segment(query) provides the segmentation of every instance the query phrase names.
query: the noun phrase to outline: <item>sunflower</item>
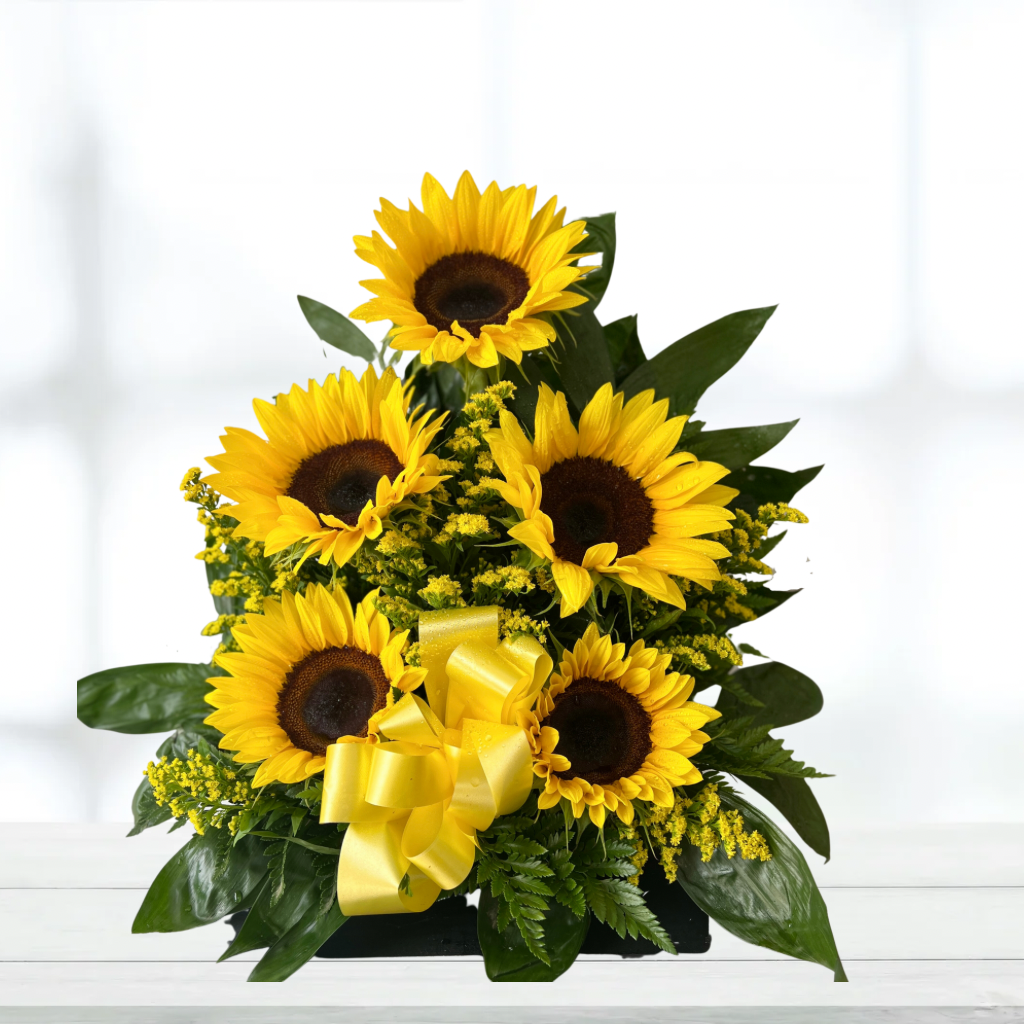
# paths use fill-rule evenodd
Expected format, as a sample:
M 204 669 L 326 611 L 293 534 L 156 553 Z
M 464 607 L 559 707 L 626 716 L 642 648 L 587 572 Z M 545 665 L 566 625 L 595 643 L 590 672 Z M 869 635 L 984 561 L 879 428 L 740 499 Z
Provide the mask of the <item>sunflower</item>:
M 583 254 L 570 252 L 585 236 L 585 222 L 577 221 L 563 226 L 564 208 L 556 212 L 555 196 L 534 215 L 536 187 L 519 186 L 502 190 L 494 181 L 481 194 L 468 171 L 461 176 L 452 199 L 429 173 L 424 176 L 421 193 L 423 212 L 410 203 L 408 212 L 383 199 L 375 219 L 396 245 L 392 249 L 379 233 L 355 237 L 357 255 L 380 270 L 385 278 L 360 282 L 377 296 L 355 309 L 350 316 L 367 321 L 392 320 L 392 345 L 395 349 L 419 351 L 422 363 L 453 362 L 465 355 L 477 367 L 496 366 L 499 353 L 519 364 L 523 352 L 543 348 L 556 338 L 553 326 L 537 315 L 575 307 L 587 301 L 583 295 L 565 290 L 591 269 L 571 265 Z
M 663 807 L 674 806 L 673 787 L 701 782 L 701 772 L 687 759 L 700 751 L 709 738 L 700 728 L 721 715 L 717 710 L 689 700 L 694 687 L 694 678 L 666 670 L 672 657 L 637 641 L 625 656 L 625 645 L 600 634 L 592 622 L 541 693 L 534 710 L 522 716 L 534 756 L 534 773 L 546 781 L 537 806 L 551 808 L 564 796 L 578 819 L 586 808 L 592 821 L 601 828 L 609 811 L 629 825 L 634 819 L 633 800 L 649 801 Z
M 276 405 L 257 399 L 252 405 L 268 440 L 244 429 L 229 427 L 221 439 L 225 452 L 206 460 L 218 471 L 204 481 L 238 503 L 224 510 L 238 521 L 237 535 L 264 542 L 268 556 L 299 542 L 308 545 L 302 559 L 319 552 L 319 562 L 343 565 L 356 553 L 364 539 L 380 535 L 382 519 L 408 496 L 427 492 L 448 477 L 437 476 L 437 458 L 426 453 L 443 420 L 429 422 L 431 413 L 409 416 L 410 394 L 390 368 L 379 378 L 371 365 L 359 380 L 347 369 L 328 377 L 323 386 L 311 380 L 307 391 L 295 384 L 288 394 L 277 395 Z
M 506 480 L 496 485 L 505 499 L 525 517 L 508 532 L 541 558 L 551 559 L 553 576 L 561 594 L 561 616 L 572 614 L 585 604 L 593 591 L 594 576 L 612 575 L 660 600 L 684 609 L 685 600 L 673 577 L 682 577 L 709 588 L 721 577 L 714 559 L 728 556 L 728 550 L 717 541 L 694 539 L 701 534 L 728 529 L 734 514 L 723 506 L 740 492 L 716 483 L 730 471 L 717 463 L 699 461 L 686 451 L 672 454 L 688 417 L 667 418 L 668 400 L 654 402 L 653 390 L 641 392 L 623 406 L 623 396 L 606 383 L 582 411 L 578 433 L 570 420 L 565 397 L 542 384 L 535 416 L 534 442 L 530 443 L 513 414 L 501 412 L 500 429 L 488 435 L 492 453 Z
M 389 620 L 374 608 L 375 590 L 353 610 L 346 594 L 340 587 L 332 592 L 319 584 L 310 586 L 302 596 L 285 592 L 279 600 L 267 600 L 262 615 L 250 616 L 232 632 L 242 651 L 218 653 L 214 662 L 231 674 L 208 679 L 215 689 L 204 698 L 217 709 L 204 721 L 224 733 L 220 748 L 237 751 L 233 760 L 244 763 L 261 762 L 252 783 L 255 788 L 271 782 L 295 783 L 323 770 L 327 746 L 338 741 L 374 742 L 377 734 L 373 717 L 393 704 L 392 686 L 406 692 L 416 689 L 426 675 L 425 670 L 406 667 L 401 655 L 409 631 L 392 632 Z

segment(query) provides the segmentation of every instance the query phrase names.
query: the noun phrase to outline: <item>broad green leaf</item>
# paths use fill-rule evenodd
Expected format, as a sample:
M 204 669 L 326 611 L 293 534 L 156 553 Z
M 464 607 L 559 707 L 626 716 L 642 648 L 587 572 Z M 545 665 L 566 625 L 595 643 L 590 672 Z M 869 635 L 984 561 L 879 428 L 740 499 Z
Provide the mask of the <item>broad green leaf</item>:
M 743 782 L 770 801 L 786 818 L 804 842 L 827 861 L 830 857 L 830 837 L 827 822 L 819 804 L 806 780 L 802 778 L 778 775 L 768 779 L 745 777 Z
M 285 883 L 280 898 L 274 902 L 270 878 L 262 887 L 238 934 L 219 960 L 223 960 L 256 949 L 269 947 L 288 932 L 302 917 L 309 907 L 317 904 L 320 896 L 314 853 L 294 844 L 289 851 L 284 879 Z
M 321 340 L 334 347 L 372 363 L 377 356 L 377 347 L 351 320 L 335 310 L 317 301 L 300 295 L 297 299 L 304 316 Z
M 679 860 L 679 882 L 697 905 L 731 933 L 748 942 L 824 966 L 834 971 L 835 981 L 847 981 L 833 937 L 824 900 L 802 855 L 793 843 L 765 816 L 742 798 L 730 794 L 722 803 L 741 811 L 747 831 L 757 830 L 767 841 L 773 856 L 768 862 L 743 860 L 738 854 L 729 860 L 722 849 L 715 852 L 708 863 L 703 863 L 698 849 L 684 843 Z
M 564 315 L 558 329 L 559 338 L 562 343 L 557 356 L 558 360 L 557 369 L 566 393 L 578 412 L 582 410 L 601 386 L 613 381 L 613 370 L 602 326 L 588 307 L 582 307 L 584 311 L 574 316 L 570 314 Z
M 590 922 L 589 912 L 581 920 L 566 907 L 553 902 L 544 919 L 544 942 L 551 960 L 550 966 L 544 964 L 530 953 L 514 920 L 503 932 L 497 930 L 497 916 L 501 898 L 492 897 L 489 888 L 485 887 L 481 893 L 477 918 L 479 939 L 487 975 L 492 982 L 551 982 L 565 972 L 575 960 L 584 942 Z
M 267 951 L 248 977 L 249 982 L 279 982 L 285 980 L 312 958 L 323 944 L 348 919 L 341 913 L 336 900 L 326 915 L 318 916 L 316 903 L 308 907 L 299 920 L 279 939 Z
M 218 673 L 206 664 L 157 663 L 110 669 L 93 674 L 78 681 L 78 717 L 86 726 L 132 734 L 166 732 L 173 729 L 198 725 L 213 710 L 203 699 L 211 690 L 205 679 Z
M 794 420 L 789 422 L 742 428 L 731 428 L 713 431 L 703 431 L 686 444 L 686 448 L 700 460 L 718 463 L 732 470 L 745 466 L 763 455 L 780 443 L 800 420 Z
M 132 808 L 134 823 L 133 827 L 126 835 L 130 837 L 139 834 L 146 829 L 169 820 L 172 816 L 171 810 L 167 805 L 159 806 L 154 797 L 153 790 L 148 778 L 143 778 L 133 797 Z
M 675 414 L 691 414 L 706 389 L 736 364 L 759 334 L 776 307 L 772 306 L 733 313 L 701 328 L 677 341 L 638 367 L 622 384 L 627 398 L 652 387 L 659 398 L 670 398 Z
M 823 705 L 822 691 L 811 679 L 791 667 L 779 662 L 772 662 L 741 668 L 730 677 L 739 682 L 746 691 L 762 703 L 762 707 L 755 709 L 741 703 L 737 697 L 723 689 L 716 706 L 726 716 L 753 715 L 755 725 L 787 726 L 810 718 L 819 713 Z
M 180 729 L 164 740 L 157 749 L 157 759 L 167 755 L 169 760 L 179 759 L 185 761 L 189 749 L 200 749 L 203 742 L 207 744 L 212 755 L 226 761 L 231 760 L 231 755 L 218 749 L 218 744 L 223 734 L 211 726 L 201 724 L 187 729 Z
M 605 337 L 614 374 L 614 379 L 619 385 L 646 360 L 638 335 L 636 314 L 615 321 L 604 326 Z
M 539 385 L 543 382 L 556 391 L 562 388 L 557 369 L 544 351 L 536 354 L 525 354 L 519 367 L 509 362 L 504 375 L 516 386 L 515 395 L 508 405 L 527 431 L 532 433 L 539 390 Z
M 429 409 L 435 409 L 441 412 L 457 413 L 461 409 L 464 398 L 463 378 L 452 364 L 437 362 L 425 367 L 416 355 L 405 370 L 405 382 L 412 381 L 412 406 L 423 404 Z
M 178 931 L 193 928 L 218 920 L 247 906 L 247 900 L 266 875 L 267 866 L 259 840 L 246 837 L 234 845 L 227 830 L 210 829 L 203 835 L 196 835 L 170 859 L 150 886 L 132 926 L 133 933 Z
M 588 234 L 573 251 L 583 253 L 599 253 L 603 256 L 600 268 L 591 272 L 571 288 L 589 297 L 591 302 L 584 308 L 593 312 L 604 296 L 610 281 L 615 257 L 616 241 L 615 212 L 588 218 L 577 218 L 585 220 Z
M 746 466 L 734 471 L 721 481 L 725 485 L 738 489 L 742 493 L 730 504 L 734 507 L 742 508 L 750 514 L 755 516 L 759 506 L 767 503 L 790 502 L 801 489 L 815 479 L 823 467 L 818 466 L 794 472 L 761 466 Z

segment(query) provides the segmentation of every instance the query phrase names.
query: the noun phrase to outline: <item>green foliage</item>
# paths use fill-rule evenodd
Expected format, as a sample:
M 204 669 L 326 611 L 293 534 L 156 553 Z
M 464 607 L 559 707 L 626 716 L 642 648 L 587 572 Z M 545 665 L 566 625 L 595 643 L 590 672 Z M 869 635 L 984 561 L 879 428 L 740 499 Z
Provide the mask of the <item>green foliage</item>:
M 162 732 L 199 725 L 212 710 L 203 698 L 211 690 L 205 679 L 217 673 L 207 664 L 156 663 L 103 670 L 78 680 L 78 717 L 86 726 L 131 734 Z
M 767 817 L 741 798 L 730 794 L 727 799 L 730 806 L 742 813 L 747 827 L 756 829 L 766 838 L 773 856 L 765 862 L 715 856 L 708 863 L 701 862 L 699 850 L 684 846 L 678 861 L 680 883 L 696 904 L 729 931 L 747 942 L 825 966 L 834 971 L 835 981 L 847 981 L 833 937 L 825 904 L 803 857 L 793 844 Z
M 755 725 L 752 714 L 718 719 L 706 725 L 705 730 L 712 741 L 691 758 L 695 764 L 708 766 L 731 774 L 767 778 L 777 775 L 782 775 L 802 778 L 827 776 L 792 758 L 792 751 L 783 749 L 784 740 L 772 737 L 770 733 L 772 724 Z
M 426 408 L 454 414 L 461 409 L 465 395 L 464 383 L 460 374 L 453 364 L 437 362 L 425 367 L 417 354 L 406 368 L 404 379 L 412 382 L 413 406 L 424 404 Z
M 604 296 L 609 284 L 614 264 L 616 247 L 616 216 L 614 212 L 587 218 L 580 218 L 586 221 L 587 236 L 571 251 L 582 253 L 599 253 L 602 257 L 601 267 L 592 271 L 581 280 L 569 288 L 585 295 L 590 299 L 590 303 L 584 308 L 593 312 Z
M 132 809 L 134 825 L 126 836 L 138 835 L 146 829 L 169 820 L 172 816 L 170 807 L 158 805 L 153 794 L 153 790 L 148 778 L 144 778 L 137 788 L 132 800 Z
M 347 919 L 341 912 L 336 902 L 332 902 L 327 914 L 321 915 L 317 906 L 309 905 L 299 919 L 286 933 L 276 940 L 247 978 L 251 982 L 279 982 L 287 979 L 312 958 L 323 944 Z
M 334 347 L 372 363 L 377 355 L 377 347 L 351 320 L 335 310 L 315 300 L 302 296 L 297 296 L 298 302 L 305 318 L 321 340 Z
M 826 819 L 814 794 L 805 779 L 781 775 L 770 778 L 748 777 L 744 779 L 745 784 L 769 800 L 785 817 L 808 846 L 826 860 L 830 859 L 830 836 Z
M 570 311 L 558 316 L 558 336 L 561 343 L 557 356 L 559 373 L 563 388 L 579 413 L 600 387 L 613 380 L 613 369 L 603 328 L 588 305 L 580 311 Z
M 761 426 L 708 431 L 702 431 L 686 444 L 687 449 L 699 459 L 718 463 L 732 470 L 746 466 L 772 449 L 794 428 L 799 420 Z
M 819 713 L 823 705 L 821 689 L 807 676 L 781 662 L 768 662 L 736 670 L 729 679 L 733 686 L 740 686 L 758 702 L 760 710 L 752 715 L 752 722 L 759 726 L 770 722 L 772 727 L 780 727 L 806 720 Z M 715 707 L 726 717 L 733 717 L 740 711 L 739 703 L 751 703 L 741 699 L 735 689 L 730 692 L 724 689 Z
M 706 389 L 736 364 L 759 334 L 776 306 L 738 312 L 722 318 L 682 338 L 637 367 L 623 382 L 623 390 L 628 398 L 648 388 L 654 388 L 658 398 L 671 398 L 674 414 L 691 414 Z
M 168 932 L 188 929 L 215 921 L 248 906 L 266 875 L 266 864 L 259 841 L 250 838 L 234 843 L 226 831 L 211 829 L 204 835 L 196 835 L 169 860 L 151 885 L 132 925 L 132 932 Z
M 817 477 L 824 466 L 818 466 L 794 472 L 760 466 L 748 466 L 735 470 L 721 482 L 725 485 L 739 489 L 741 493 L 731 504 L 733 508 L 740 508 L 752 515 L 756 515 L 758 507 L 769 502 L 790 502 L 801 489 Z
M 636 315 L 631 315 L 605 325 L 604 332 L 615 380 L 619 385 L 646 360 L 638 335 L 637 323 L 638 319 Z

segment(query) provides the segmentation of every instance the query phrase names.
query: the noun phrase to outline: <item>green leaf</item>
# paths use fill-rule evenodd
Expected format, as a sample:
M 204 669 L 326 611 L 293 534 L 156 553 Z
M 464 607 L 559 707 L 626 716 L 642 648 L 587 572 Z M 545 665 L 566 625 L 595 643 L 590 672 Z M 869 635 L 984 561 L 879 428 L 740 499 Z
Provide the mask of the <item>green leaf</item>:
M 533 355 L 525 354 L 519 367 L 511 363 L 507 366 L 505 375 L 516 387 L 516 393 L 508 404 L 510 409 L 527 429 L 532 432 L 540 384 L 545 382 L 554 390 L 560 390 L 560 382 L 557 370 L 547 353 Z
M 377 355 L 377 347 L 352 321 L 332 308 L 314 300 L 300 295 L 297 299 L 304 316 L 321 340 L 334 347 L 372 363 Z
M 269 949 L 247 978 L 251 982 L 279 982 L 285 980 L 312 958 L 323 944 L 348 919 L 341 913 L 336 900 L 326 915 L 318 916 L 316 902 L 305 910 L 301 918 L 279 939 Z
M 739 489 L 741 493 L 731 504 L 755 516 L 759 506 L 771 502 L 790 502 L 801 489 L 817 477 L 824 466 L 820 465 L 795 472 L 760 466 L 748 466 L 736 469 L 720 482 L 725 485 Z
M 691 414 L 706 389 L 736 364 L 759 334 L 776 307 L 772 306 L 734 313 L 701 328 L 677 341 L 641 365 L 624 381 L 623 386 L 627 399 L 644 390 L 653 388 L 659 398 L 671 398 L 675 414 Z
M 293 847 L 288 857 L 286 883 L 275 901 L 275 880 L 269 877 L 263 885 L 246 919 L 234 940 L 219 959 L 223 960 L 252 950 L 271 946 L 289 931 L 303 916 L 311 906 L 317 907 L 320 894 L 316 868 L 316 854 L 299 847 Z
M 823 698 L 820 688 L 809 677 L 782 663 L 773 661 L 740 669 L 730 675 L 750 694 L 762 703 L 762 707 L 753 712 L 754 725 L 770 725 L 777 728 L 803 721 L 819 713 L 823 705 Z M 749 708 L 740 712 L 741 700 L 723 689 L 716 706 L 725 717 L 738 714 L 751 714 Z
M 614 381 L 621 383 L 646 360 L 638 335 L 636 314 L 619 319 L 604 326 L 605 337 L 614 374 Z
M 797 958 L 820 964 L 834 971 L 835 981 L 847 980 L 833 937 L 826 906 L 805 860 L 794 844 L 766 817 L 740 797 L 731 794 L 722 803 L 741 811 L 747 831 L 757 830 L 767 841 L 773 856 L 768 862 L 744 860 L 738 855 L 730 860 L 719 849 L 707 863 L 702 863 L 699 850 L 685 843 L 678 860 L 680 884 L 699 907 L 730 932 L 745 941 Z
M 745 777 L 744 782 L 771 802 L 786 818 L 807 845 L 826 860 L 830 860 L 830 835 L 825 817 L 806 779 L 778 775 L 768 779 Z
M 131 836 L 138 835 L 146 829 L 166 821 L 172 817 L 170 809 L 167 805 L 161 806 L 157 804 L 148 778 L 143 778 L 133 797 L 132 807 L 134 826 L 126 835 Z
M 588 235 L 574 248 L 573 252 L 588 253 L 599 253 L 603 256 L 600 268 L 593 271 L 571 288 L 587 296 L 591 301 L 585 308 L 592 312 L 602 300 L 609 284 L 615 257 L 616 241 L 615 212 L 584 219 Z
M 569 908 L 559 904 L 552 905 L 543 918 L 544 941 L 551 960 L 550 967 L 532 955 L 514 920 L 502 929 L 498 929 L 498 915 L 503 902 L 486 888 L 482 891 L 477 916 L 479 940 L 484 959 L 487 976 L 493 982 L 547 982 L 555 980 L 571 966 L 582 947 L 589 925 L 589 914 L 579 919 Z
M 211 690 L 205 679 L 216 673 L 206 664 L 158 663 L 109 669 L 88 676 L 78 681 L 78 717 L 86 726 L 132 734 L 164 732 L 179 728 L 199 725 L 213 710 L 203 699 Z
M 794 420 L 789 422 L 742 428 L 730 428 L 721 430 L 702 432 L 686 445 L 687 449 L 699 459 L 718 463 L 730 469 L 736 469 L 744 466 L 763 455 L 780 443 L 800 420 Z
M 613 380 L 613 370 L 602 326 L 587 306 L 577 316 L 567 315 L 562 317 L 558 332 L 562 345 L 558 355 L 558 372 L 570 401 L 576 406 L 577 411 L 581 412 L 600 387 Z
M 196 835 L 170 859 L 157 876 L 145 897 L 132 926 L 132 933 L 178 931 L 193 928 L 218 920 L 248 905 L 247 900 L 265 877 L 267 868 L 259 841 L 244 838 L 235 845 L 226 830 L 211 829 L 204 835 Z

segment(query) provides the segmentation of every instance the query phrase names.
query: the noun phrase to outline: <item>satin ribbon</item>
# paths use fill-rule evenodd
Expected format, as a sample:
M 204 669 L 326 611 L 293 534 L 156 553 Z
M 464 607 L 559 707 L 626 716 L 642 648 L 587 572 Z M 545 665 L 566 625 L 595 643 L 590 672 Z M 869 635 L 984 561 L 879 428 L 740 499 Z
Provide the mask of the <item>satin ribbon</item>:
M 346 916 L 416 912 L 430 908 L 442 890 L 455 888 L 467 877 L 474 860 L 477 830 L 486 830 L 496 817 L 519 809 L 532 786 L 531 751 L 524 731 L 516 722 L 516 712 L 531 709 L 552 668 L 552 660 L 532 636 L 498 642 L 498 607 L 491 606 L 422 613 L 419 628 L 427 701 L 408 693 L 376 721 L 383 740 L 378 743 L 336 743 L 327 748 L 320 822 L 348 822 L 339 858 L 338 895 L 340 908 Z

